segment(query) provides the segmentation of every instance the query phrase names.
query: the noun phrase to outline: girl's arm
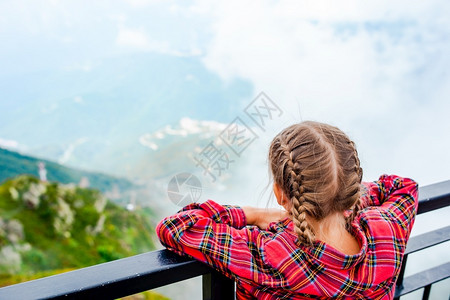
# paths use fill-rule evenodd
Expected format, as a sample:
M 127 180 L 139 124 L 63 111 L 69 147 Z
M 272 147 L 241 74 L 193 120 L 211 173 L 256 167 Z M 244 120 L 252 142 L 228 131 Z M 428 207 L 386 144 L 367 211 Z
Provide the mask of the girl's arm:
M 267 209 L 245 206 L 247 207 L 241 207 L 245 215 L 247 225 L 254 225 L 258 227 L 263 230 L 267 228 L 270 223 L 280 221 L 290 217 L 290 215 L 287 211 L 279 209 Z
M 384 211 L 395 219 L 407 232 L 409 237 L 417 210 L 418 204 L 418 184 L 413 180 L 408 178 L 404 178 L 394 175 L 382 175 L 377 181 L 370 183 L 364 183 L 367 189 L 367 193 L 364 198 L 367 206 L 378 206 L 380 210 Z
M 250 223 L 257 223 L 259 218 L 262 214 L 262 210 L 255 208 L 243 208 L 221 205 L 209 200 L 201 204 L 191 204 L 175 215 L 164 218 L 157 226 L 156 231 L 161 243 L 167 248 L 180 254 L 186 254 L 196 259 L 206 263 L 232 278 L 238 274 L 242 278 L 258 282 L 272 282 L 276 280 L 269 271 L 263 260 L 263 244 L 273 236 L 271 232 L 259 230 L 257 226 L 245 227 Z

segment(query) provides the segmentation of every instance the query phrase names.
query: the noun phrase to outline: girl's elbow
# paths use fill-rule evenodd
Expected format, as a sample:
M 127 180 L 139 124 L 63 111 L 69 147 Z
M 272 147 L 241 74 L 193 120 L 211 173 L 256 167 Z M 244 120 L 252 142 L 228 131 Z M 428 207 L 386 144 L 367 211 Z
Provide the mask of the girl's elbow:
M 164 230 L 164 225 L 165 219 L 162 220 L 157 223 L 155 230 L 158 237 L 160 238 L 161 236 L 161 231 Z
M 402 178 L 402 182 L 404 187 L 407 187 L 412 190 L 418 190 L 418 186 L 419 186 L 417 182 L 413 179 L 405 177 L 406 178 Z
M 163 245 L 165 245 L 169 242 L 170 238 L 174 235 L 171 232 L 170 227 L 171 229 L 170 223 L 171 225 L 172 221 L 169 217 L 167 217 L 163 219 L 157 224 L 155 231 L 156 231 L 156 234 Z
M 181 237 L 193 227 L 199 220 L 194 216 L 190 214 L 182 213 L 184 214 L 178 214 L 164 218 L 157 224 L 156 229 L 156 234 L 163 245 L 167 247 L 172 246 L 179 244 Z
M 417 182 L 412 179 L 409 179 L 408 186 L 410 193 L 410 195 L 414 198 L 417 203 L 418 201 L 419 184 Z

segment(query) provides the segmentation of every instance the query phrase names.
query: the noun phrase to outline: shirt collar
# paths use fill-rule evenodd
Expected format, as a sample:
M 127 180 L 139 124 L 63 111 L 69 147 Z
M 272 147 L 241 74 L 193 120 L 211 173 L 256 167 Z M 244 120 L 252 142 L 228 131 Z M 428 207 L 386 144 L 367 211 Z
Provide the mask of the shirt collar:
M 315 241 L 312 246 L 308 246 L 300 245 L 300 248 L 313 260 L 320 264 L 339 269 L 348 269 L 353 267 L 364 259 L 367 249 L 368 242 L 361 228 L 357 224 L 356 222 L 352 222 L 353 234 L 356 238 L 360 246 L 360 250 L 357 254 L 351 255 L 345 254 L 322 241 Z M 293 222 L 288 220 L 287 221 L 283 220 L 281 223 L 286 226 L 287 231 L 291 234 L 292 238 L 296 240 L 297 236 L 294 231 Z

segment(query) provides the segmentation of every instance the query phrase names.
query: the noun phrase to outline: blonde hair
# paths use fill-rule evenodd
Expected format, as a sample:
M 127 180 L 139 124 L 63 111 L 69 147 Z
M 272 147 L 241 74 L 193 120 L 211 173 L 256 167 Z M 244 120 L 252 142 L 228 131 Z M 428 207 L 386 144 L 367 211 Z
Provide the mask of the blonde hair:
M 331 214 L 352 209 L 352 212 L 347 219 L 347 229 L 360 209 L 359 199 L 362 176 L 362 170 L 354 142 L 338 128 L 330 125 L 317 122 L 306 121 L 301 123 L 292 125 L 280 132 L 273 140 L 269 149 L 269 164 L 274 180 L 291 201 L 292 215 L 295 231 L 298 237 L 298 242 L 303 244 L 310 245 L 315 241 L 315 234 L 307 219 L 307 215 L 319 221 Z

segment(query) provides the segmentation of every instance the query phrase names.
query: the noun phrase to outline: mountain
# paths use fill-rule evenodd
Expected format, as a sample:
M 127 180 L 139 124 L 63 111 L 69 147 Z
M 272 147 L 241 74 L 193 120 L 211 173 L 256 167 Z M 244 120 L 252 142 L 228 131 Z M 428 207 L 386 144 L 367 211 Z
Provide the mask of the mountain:
M 155 249 L 154 242 L 154 227 L 147 213 L 126 210 L 109 201 L 97 190 L 80 188 L 73 185 L 66 185 L 54 182 L 43 182 L 32 176 L 23 175 L 4 182 L 0 187 L 0 279 L 19 274 L 26 275 L 44 271 L 83 267 L 113 260 Z
M 161 218 L 174 210 L 168 208 L 165 202 L 160 200 L 166 197 L 167 182 L 160 183 L 147 177 L 142 180 L 135 180 L 131 181 L 127 179 L 114 177 L 106 174 L 95 172 L 90 172 L 64 166 L 60 164 L 47 160 L 25 155 L 12 151 L 0 148 L 0 183 L 24 174 L 39 177 L 39 163 L 45 163 L 46 175 L 48 181 L 58 183 L 91 188 L 96 189 L 103 193 L 106 198 L 121 206 L 131 209 L 138 207 L 148 210 L 154 218 Z M 145 150 L 145 146 L 137 145 L 141 148 Z M 153 174 L 149 170 L 147 174 Z
M 0 183 L 7 179 L 23 174 L 39 176 L 38 167 L 40 163 L 45 163 L 46 176 L 49 181 L 54 181 L 65 184 L 79 184 L 81 181 L 81 185 L 88 186 L 99 190 L 104 193 L 110 192 L 111 193 L 113 189 L 120 191 L 126 191 L 134 188 L 134 184 L 128 180 L 122 178 L 118 178 L 105 174 L 85 171 L 67 167 L 51 161 L 21 154 L 16 152 L 0 148 Z
M 172 125 L 168 125 L 155 131 L 142 134 L 139 138 L 139 145 L 145 154 L 138 156 L 136 152 L 135 160 L 131 161 L 132 165 L 132 169 L 135 175 L 145 179 L 158 178 L 163 178 L 174 175 L 180 172 L 185 172 L 194 173 L 200 170 L 193 159 L 193 156 L 198 153 L 212 141 L 216 143 L 220 142 L 219 135 L 225 128 L 227 124 L 211 121 L 200 121 L 187 118 L 183 118 L 176 124 Z
M 143 133 L 156 131 L 168 124 L 172 124 L 185 117 L 201 120 L 216 120 L 222 122 L 229 122 L 243 109 L 242 102 L 251 96 L 252 89 L 249 83 L 237 79 L 226 83 L 215 74 L 207 70 L 198 58 L 178 57 L 148 53 L 129 56 L 113 57 L 100 61 L 89 71 L 78 70 L 49 70 L 4 78 L 0 83 L 0 88 L 4 101 L 0 101 L 0 140 L 9 141 L 18 146 L 15 150 L 52 160 L 64 165 L 122 176 L 124 172 L 132 172 L 132 167 L 126 162 L 133 157 L 134 152 L 143 153 L 139 148 L 139 138 Z
M 175 176 L 181 173 L 191 174 L 198 178 L 201 183 L 199 201 L 204 201 L 208 199 L 213 199 L 220 202 L 242 205 L 255 205 L 255 201 L 267 201 L 263 197 L 270 195 L 269 179 L 262 181 L 253 174 L 258 173 L 268 174 L 267 161 L 267 151 L 269 142 L 266 137 L 261 136 L 239 155 L 235 154 L 225 141 L 228 124 L 211 121 L 201 121 L 183 117 L 177 124 L 168 125 L 158 130 L 142 134 L 139 139 L 140 145 L 145 151 L 144 155 L 133 155 L 134 159 L 132 167 L 134 175 L 151 185 L 148 189 L 151 193 L 152 203 L 166 203 L 165 207 L 159 207 L 159 211 L 166 209 L 167 213 L 173 213 L 177 208 L 168 201 L 162 201 L 168 198 L 170 183 Z M 197 160 L 203 160 L 203 164 L 208 166 L 215 179 L 199 164 Z M 179 193 L 184 195 L 189 191 L 183 191 L 181 184 Z M 230 161 L 228 165 L 222 155 L 226 155 Z M 248 186 L 255 186 L 257 189 L 248 189 Z M 257 132 L 255 128 L 251 127 L 253 131 Z

